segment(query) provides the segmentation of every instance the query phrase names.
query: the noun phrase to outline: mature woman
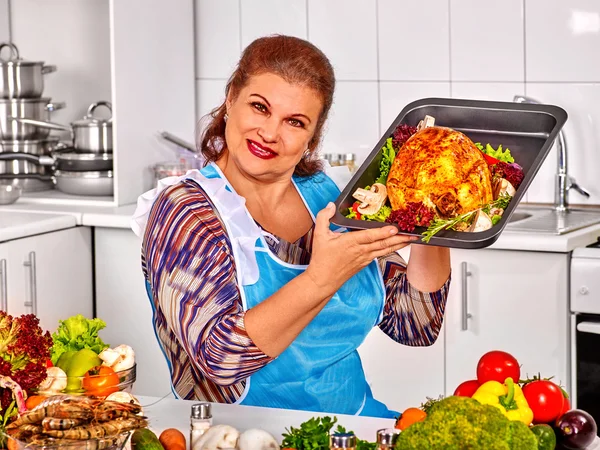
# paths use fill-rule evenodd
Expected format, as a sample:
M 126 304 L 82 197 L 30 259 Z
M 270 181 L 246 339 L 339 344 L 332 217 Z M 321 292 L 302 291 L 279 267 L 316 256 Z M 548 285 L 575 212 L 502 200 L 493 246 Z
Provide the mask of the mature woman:
M 332 203 L 341 191 L 323 171 L 317 152 L 322 130 L 332 103 L 335 82 L 333 69 L 325 55 L 310 43 L 294 37 L 274 36 L 255 40 L 245 50 L 226 87 L 226 101 L 211 113 L 211 120 L 201 137 L 200 150 L 209 165 L 180 178 L 164 179 L 158 188 L 140 197 L 132 228 L 143 237 L 142 258 L 148 293 L 154 309 L 154 327 L 170 366 L 173 387 L 181 398 L 326 412 L 392 417 L 395 413 L 373 398 L 356 349 L 375 325 L 400 344 L 415 346 L 432 345 L 440 331 L 449 284 L 450 265 L 448 249 L 414 245 L 407 265 L 396 252 L 412 242 L 415 238 L 398 234 L 395 226 L 346 233 L 333 230 L 329 222 L 335 211 Z

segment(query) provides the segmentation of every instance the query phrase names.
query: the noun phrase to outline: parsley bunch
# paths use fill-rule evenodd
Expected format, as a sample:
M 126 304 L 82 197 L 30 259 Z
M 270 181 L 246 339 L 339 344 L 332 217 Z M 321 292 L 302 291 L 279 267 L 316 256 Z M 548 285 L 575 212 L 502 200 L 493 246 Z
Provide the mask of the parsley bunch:
M 337 422 L 337 418 L 326 417 L 312 418 L 301 424 L 299 428 L 292 427 L 283 434 L 283 441 L 281 445 L 282 448 L 293 448 L 297 450 L 329 450 L 329 439 L 331 430 Z M 376 444 L 357 439 L 357 450 L 375 450 Z M 348 433 L 344 427 L 338 425 L 334 433 Z

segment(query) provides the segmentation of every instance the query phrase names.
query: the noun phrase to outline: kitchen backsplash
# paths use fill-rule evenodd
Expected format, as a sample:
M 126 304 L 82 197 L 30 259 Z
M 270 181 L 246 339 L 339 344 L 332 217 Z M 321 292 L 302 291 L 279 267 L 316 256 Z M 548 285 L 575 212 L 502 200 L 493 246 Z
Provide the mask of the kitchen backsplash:
M 207 113 L 223 99 L 225 83 L 244 47 L 256 37 L 276 33 L 293 35 L 310 40 L 322 49 L 333 63 L 338 81 L 335 101 L 323 146 L 323 152 L 355 152 L 359 162 L 363 160 L 403 107 L 415 99 L 427 97 L 450 97 L 512 101 L 514 94 L 525 94 L 546 103 L 556 104 L 567 110 L 570 119 L 564 128 L 569 150 L 569 173 L 592 194 L 588 201 L 573 190 L 568 197 L 572 204 L 600 204 L 600 184 L 597 175 L 600 168 L 600 3 L 596 0 L 431 0 L 426 3 L 404 0 L 196 0 L 196 47 L 197 117 Z M 554 148 L 527 193 L 527 202 L 553 203 L 557 154 Z

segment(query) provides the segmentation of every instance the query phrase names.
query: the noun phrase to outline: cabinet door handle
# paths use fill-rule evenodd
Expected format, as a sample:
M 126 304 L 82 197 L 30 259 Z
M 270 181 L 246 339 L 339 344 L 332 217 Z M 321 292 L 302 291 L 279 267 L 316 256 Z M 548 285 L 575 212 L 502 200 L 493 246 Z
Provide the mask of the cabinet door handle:
M 468 272 L 467 262 L 461 262 L 461 271 L 462 293 L 462 320 L 461 327 L 462 331 L 466 331 L 468 328 L 468 319 L 473 316 L 468 312 L 468 285 L 467 278 L 473 274 L 469 271 Z
M 8 307 L 7 286 L 7 264 L 6 259 L 1 259 L 0 262 L 0 310 L 7 312 Z
M 23 263 L 24 266 L 30 268 L 30 302 L 24 302 L 24 307 L 31 307 L 32 314 L 37 315 L 37 298 L 36 275 L 36 256 L 34 251 L 29 253 L 29 259 Z

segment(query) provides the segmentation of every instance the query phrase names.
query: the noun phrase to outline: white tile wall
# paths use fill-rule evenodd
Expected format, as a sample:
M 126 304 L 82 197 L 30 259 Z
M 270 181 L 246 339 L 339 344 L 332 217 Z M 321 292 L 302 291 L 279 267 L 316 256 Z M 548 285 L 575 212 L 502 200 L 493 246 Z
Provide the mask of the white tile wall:
M 241 27 L 242 47 L 244 48 L 255 39 L 262 36 L 273 34 L 282 34 L 300 37 L 306 40 L 308 31 L 307 22 L 307 0 L 287 0 L 283 2 L 280 0 L 254 0 L 249 2 L 245 1 L 241 1 Z
M 308 36 L 313 43 L 320 47 L 331 60 L 339 80 L 378 80 L 377 60 L 377 29 L 376 0 L 359 0 L 355 1 L 339 0 L 308 0 Z
M 473 0 L 450 0 L 451 32 L 451 74 L 453 80 L 472 81 L 524 81 L 524 75 L 523 0 L 504 0 L 500 2 Z
M 526 71 L 527 81 L 563 81 L 600 82 L 600 3 L 596 0 L 527 0 L 526 5 L 526 56 Z
M 9 7 L 8 0 L 0 0 L 0 43 L 4 42 L 8 42 L 10 39 L 9 33 L 10 29 L 9 24 Z M 7 57 L 6 54 L 2 52 L 2 56 L 5 58 Z M 8 50 L 3 50 L 6 52 Z
M 67 124 L 84 116 L 89 105 L 99 100 L 111 100 L 110 28 L 109 17 L 109 2 L 104 0 L 96 0 L 84 2 L 75 2 L 71 0 L 57 0 L 40 2 L 36 0 L 12 1 L 11 17 L 13 41 L 18 47 L 22 58 L 34 61 L 42 61 L 57 66 L 56 72 L 45 75 L 44 97 L 51 97 L 53 101 L 66 102 L 67 108 L 53 113 L 52 121 Z M 91 36 L 96 39 L 79 39 L 78 36 Z
M 427 97 L 446 97 L 509 101 L 517 94 L 527 93 L 546 103 L 554 103 L 567 109 L 570 117 L 565 130 L 569 143 L 570 171 L 578 181 L 592 192 L 592 198 L 586 201 L 575 192 L 570 195 L 571 202 L 600 204 L 600 183 L 594 177 L 600 137 L 599 87 L 600 83 L 600 3 L 596 0 L 507 0 L 500 2 L 472 0 L 431 0 L 425 9 L 419 2 L 386 0 L 195 0 L 197 13 L 197 112 L 199 116 L 207 112 L 221 100 L 225 83 L 243 47 L 260 35 L 283 33 L 307 38 L 321 48 L 334 64 L 338 81 L 336 96 L 322 151 L 327 152 L 356 152 L 358 161 L 365 157 L 404 106 L 414 100 Z M 555 160 L 556 156 L 553 151 L 528 192 L 527 201 L 552 203 L 553 199 Z
M 422 3 L 393 0 L 378 0 L 378 41 L 380 80 L 446 81 L 450 79 L 449 37 L 449 15 L 448 0 L 430 0 L 425 8 Z

